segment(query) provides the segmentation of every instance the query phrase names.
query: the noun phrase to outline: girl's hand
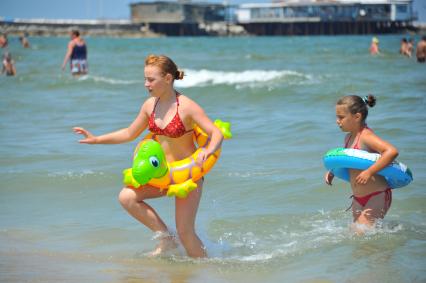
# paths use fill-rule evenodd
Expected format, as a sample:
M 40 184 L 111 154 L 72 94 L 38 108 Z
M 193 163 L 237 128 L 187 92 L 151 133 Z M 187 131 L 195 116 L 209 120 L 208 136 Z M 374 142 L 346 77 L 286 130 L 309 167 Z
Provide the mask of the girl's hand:
M 209 154 L 208 154 L 206 149 L 205 148 L 201 148 L 201 149 L 197 157 L 196 161 L 195 161 L 197 165 L 201 167 L 204 161 L 208 158 Z
M 334 178 L 334 174 L 330 171 L 326 172 L 326 173 L 324 177 L 325 183 L 331 186 L 332 185 L 332 181 Z
M 97 143 L 97 139 L 96 136 L 95 136 L 88 131 L 83 128 L 79 127 L 74 127 L 73 130 L 75 133 L 80 134 L 85 136 L 85 138 L 81 140 L 79 140 L 79 143 L 91 144 L 95 144 Z
M 368 170 L 364 170 L 357 176 L 355 180 L 357 185 L 358 184 L 365 185 L 370 179 L 372 176 L 370 172 Z

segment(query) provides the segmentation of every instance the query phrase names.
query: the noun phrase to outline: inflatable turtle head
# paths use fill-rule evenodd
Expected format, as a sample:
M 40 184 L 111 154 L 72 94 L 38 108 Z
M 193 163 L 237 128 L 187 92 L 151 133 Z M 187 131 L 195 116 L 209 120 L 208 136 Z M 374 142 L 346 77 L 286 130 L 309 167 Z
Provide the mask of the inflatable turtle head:
M 148 183 L 152 178 L 161 178 L 168 172 L 168 168 L 167 163 L 164 152 L 160 144 L 153 140 L 146 140 L 142 141 L 136 154 L 133 160 L 132 173 L 133 177 L 139 184 L 144 185 Z

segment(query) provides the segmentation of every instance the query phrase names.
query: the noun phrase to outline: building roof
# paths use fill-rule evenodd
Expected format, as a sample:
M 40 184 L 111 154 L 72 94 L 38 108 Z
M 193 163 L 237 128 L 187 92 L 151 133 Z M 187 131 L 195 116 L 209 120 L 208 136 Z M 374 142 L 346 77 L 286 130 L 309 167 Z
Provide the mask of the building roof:
M 182 5 L 201 6 L 223 6 L 223 4 L 222 3 L 206 2 L 198 1 L 200 2 L 184 1 L 157 1 L 147 2 L 142 1 L 140 2 L 130 3 L 129 6 L 151 5 L 168 5 L 172 4 L 177 5 Z
M 295 6 L 318 5 L 344 5 L 365 4 L 369 5 L 376 4 L 408 4 L 413 2 L 413 0 L 282 0 L 278 0 L 271 3 L 250 3 L 242 4 L 238 7 L 243 8 L 261 8 L 272 7 Z
M 414 1 L 412 0 L 274 0 L 271 2 L 275 3 L 296 4 L 346 4 L 350 3 L 351 4 L 384 4 L 405 3 L 409 3 Z

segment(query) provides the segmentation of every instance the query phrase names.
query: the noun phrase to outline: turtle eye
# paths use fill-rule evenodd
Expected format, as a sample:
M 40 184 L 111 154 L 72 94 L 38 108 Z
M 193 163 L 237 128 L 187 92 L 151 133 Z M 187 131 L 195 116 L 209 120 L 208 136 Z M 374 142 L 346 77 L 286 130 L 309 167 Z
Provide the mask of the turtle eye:
M 153 156 L 149 158 L 149 161 L 152 166 L 156 168 L 158 167 L 160 163 L 157 157 Z

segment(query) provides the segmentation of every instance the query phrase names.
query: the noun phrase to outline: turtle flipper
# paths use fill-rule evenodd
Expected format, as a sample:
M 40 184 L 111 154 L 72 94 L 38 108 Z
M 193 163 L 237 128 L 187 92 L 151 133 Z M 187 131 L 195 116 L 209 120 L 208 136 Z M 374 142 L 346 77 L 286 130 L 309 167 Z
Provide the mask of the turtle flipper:
M 123 182 L 126 186 L 130 186 L 134 188 L 138 188 L 141 186 L 134 178 L 132 174 L 132 168 L 128 168 L 123 171 Z
M 190 192 L 196 188 L 197 188 L 197 184 L 191 179 L 188 179 L 188 180 L 182 183 L 171 185 L 169 187 L 167 192 L 167 196 L 172 197 L 170 196 L 175 196 L 181 198 L 186 198 L 189 193 Z

